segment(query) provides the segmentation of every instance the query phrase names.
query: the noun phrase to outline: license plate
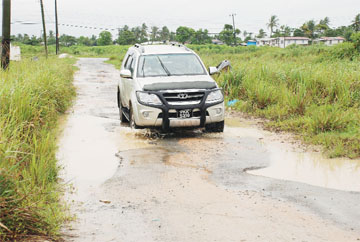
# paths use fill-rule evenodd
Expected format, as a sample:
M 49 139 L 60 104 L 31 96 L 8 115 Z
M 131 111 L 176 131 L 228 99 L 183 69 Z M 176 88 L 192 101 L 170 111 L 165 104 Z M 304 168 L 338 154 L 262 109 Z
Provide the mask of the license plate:
M 178 113 L 178 117 L 183 119 L 190 118 L 191 116 L 191 110 L 179 110 Z

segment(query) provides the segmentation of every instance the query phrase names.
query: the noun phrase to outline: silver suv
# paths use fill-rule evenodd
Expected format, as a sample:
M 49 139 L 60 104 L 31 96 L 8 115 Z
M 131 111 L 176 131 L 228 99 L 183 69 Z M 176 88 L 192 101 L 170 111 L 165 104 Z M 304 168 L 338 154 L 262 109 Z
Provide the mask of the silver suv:
M 173 128 L 191 127 L 194 128 L 204 128 L 210 132 L 223 132 L 224 128 L 224 97 L 222 91 L 210 75 L 217 72 L 217 67 L 210 67 L 209 72 L 197 54 L 183 45 L 177 44 L 149 45 L 151 44 L 141 45 L 137 44 L 128 50 L 122 64 L 120 73 L 121 79 L 118 84 L 118 104 L 121 122 L 130 122 L 131 128 L 162 128 L 163 131 L 168 131 Z

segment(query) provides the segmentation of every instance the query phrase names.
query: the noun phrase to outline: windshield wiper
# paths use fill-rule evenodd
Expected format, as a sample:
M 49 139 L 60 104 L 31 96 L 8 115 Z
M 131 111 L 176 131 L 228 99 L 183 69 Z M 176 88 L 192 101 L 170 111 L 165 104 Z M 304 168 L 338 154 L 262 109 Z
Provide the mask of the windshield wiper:
M 157 56 L 158 59 L 163 69 L 164 69 L 168 76 L 171 76 L 171 74 L 167 68 L 166 67 L 161 60 L 159 56 Z

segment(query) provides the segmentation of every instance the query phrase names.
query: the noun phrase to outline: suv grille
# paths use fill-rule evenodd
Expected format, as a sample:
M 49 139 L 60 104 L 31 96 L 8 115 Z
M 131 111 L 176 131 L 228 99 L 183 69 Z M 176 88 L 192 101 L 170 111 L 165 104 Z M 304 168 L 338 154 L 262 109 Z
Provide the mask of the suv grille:
M 177 105 L 196 104 L 200 104 L 205 94 L 204 92 L 178 92 L 174 93 L 164 93 L 163 95 L 166 101 L 171 105 Z

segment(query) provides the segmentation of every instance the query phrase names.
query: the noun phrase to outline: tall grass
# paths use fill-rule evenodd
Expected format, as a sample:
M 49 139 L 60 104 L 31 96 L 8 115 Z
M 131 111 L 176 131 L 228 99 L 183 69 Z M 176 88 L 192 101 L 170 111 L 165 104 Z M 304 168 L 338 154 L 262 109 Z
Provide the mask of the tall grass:
M 58 117 L 68 108 L 75 94 L 74 87 L 72 86 L 73 72 L 72 61 L 53 58 L 46 60 L 41 57 L 39 61 L 24 60 L 20 63 L 12 62 L 9 71 L 0 71 L 0 240 L 16 240 L 24 236 L 39 235 L 52 237 L 57 235 L 60 226 L 64 218 L 63 207 L 59 199 L 59 188 L 57 184 L 58 167 L 56 163 L 55 153 L 57 148 L 56 141 L 56 126 Z
M 227 99 L 239 99 L 235 108 L 270 120 L 269 126 L 277 129 L 295 132 L 301 135 L 306 142 L 323 145 L 331 156 L 346 156 L 351 158 L 360 157 L 360 61 L 359 54 L 351 43 L 344 43 L 333 47 L 319 46 L 302 47 L 294 46 L 284 49 L 273 48 L 229 49 L 231 47 L 224 47 L 210 48 L 205 46 L 195 47 L 208 66 L 214 66 L 224 59 L 230 60 L 233 66 L 233 72 L 218 75 L 216 79 L 227 95 Z

